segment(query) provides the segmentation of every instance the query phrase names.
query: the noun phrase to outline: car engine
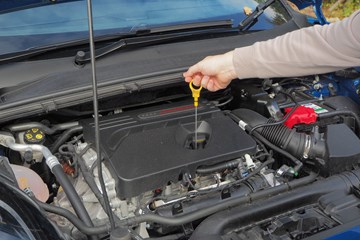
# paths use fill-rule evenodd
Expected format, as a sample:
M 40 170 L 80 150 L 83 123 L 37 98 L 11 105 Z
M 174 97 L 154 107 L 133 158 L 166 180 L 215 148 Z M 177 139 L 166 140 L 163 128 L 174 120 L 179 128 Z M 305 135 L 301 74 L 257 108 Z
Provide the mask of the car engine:
M 194 107 L 187 89 L 176 86 L 179 92 L 176 97 L 153 101 L 149 104 L 139 103 L 121 106 L 112 98 L 103 100 L 100 121 L 102 175 L 115 222 L 124 230 L 119 239 L 302 239 L 349 222 L 360 217 L 357 185 L 360 181 L 359 163 L 360 157 L 360 119 L 359 98 L 356 91 L 344 90 L 346 85 L 358 90 L 359 82 L 347 80 L 343 82 L 323 76 L 311 76 L 299 78 L 279 79 L 257 79 L 246 81 L 233 82 L 230 88 L 215 94 L 204 92 L 198 108 L 198 123 L 194 125 Z M 85 207 L 95 226 L 108 225 L 108 220 L 98 172 L 94 120 L 86 110 L 87 104 L 27 120 L 23 119 L 3 126 L 3 130 L 13 134 L 17 144 L 45 146 L 60 162 L 64 171 Z M 47 196 L 41 200 L 53 206 L 75 212 L 65 192 L 46 166 L 43 153 L 26 149 L 18 150 L 4 146 L 1 150 L 13 166 L 23 166 L 35 172 L 45 182 L 44 186 L 23 186 L 24 192 L 40 200 L 37 188 Z M 87 238 L 73 222 L 58 214 L 48 213 L 49 218 L 64 232 L 75 239 Z M 335 208 L 336 203 L 346 207 Z M 197 128 L 197 140 L 193 133 Z

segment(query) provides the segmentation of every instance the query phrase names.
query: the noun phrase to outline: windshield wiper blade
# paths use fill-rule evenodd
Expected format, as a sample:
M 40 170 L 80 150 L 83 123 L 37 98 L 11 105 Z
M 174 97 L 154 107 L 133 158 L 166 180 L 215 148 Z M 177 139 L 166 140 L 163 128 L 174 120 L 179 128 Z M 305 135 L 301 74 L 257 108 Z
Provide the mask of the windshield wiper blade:
M 186 34 L 173 34 L 161 36 L 149 36 L 143 37 L 127 38 L 121 39 L 109 45 L 95 50 L 95 58 L 97 59 L 115 51 L 131 46 L 148 45 L 152 44 L 161 43 L 165 41 L 173 40 L 189 36 L 192 36 L 193 34 L 188 33 Z M 86 51 L 78 51 L 75 56 L 74 62 L 78 65 L 82 65 L 88 62 L 90 62 L 91 58 L 90 53 L 89 51 L 85 52 Z
M 233 22 L 230 18 L 226 20 L 220 20 L 212 21 L 198 22 L 188 23 L 178 24 L 166 26 L 156 27 L 149 29 L 144 29 L 152 33 L 161 33 L 177 31 L 190 30 L 194 31 L 195 30 L 209 29 L 222 28 L 231 28 L 233 24 Z
M 194 34 L 200 34 L 207 33 L 210 31 L 217 31 L 220 29 L 232 29 L 233 24 L 233 20 L 223 20 L 219 21 L 213 21 L 193 23 L 175 25 L 159 27 L 150 29 L 140 29 L 136 30 L 136 37 L 127 38 L 123 38 L 109 45 L 95 50 L 95 57 L 96 59 L 123 48 L 131 46 L 147 45 L 171 41 L 186 37 L 194 36 Z M 90 61 L 90 52 L 78 51 L 75 57 L 75 64 L 82 65 Z M 165 34 L 163 35 L 150 35 L 152 34 Z
M 277 0 L 268 0 L 264 3 L 259 4 L 256 8 L 250 15 L 240 22 L 239 26 L 238 27 L 240 31 L 248 30 L 248 29 L 256 23 L 258 19 L 270 5 L 271 5 Z
M 64 48 L 72 47 L 73 46 L 87 43 L 88 40 L 81 39 L 81 40 L 70 41 L 68 42 L 58 44 L 48 45 L 43 47 L 35 48 L 31 48 L 20 52 L 8 53 L 4 54 L 0 56 L 0 63 L 10 62 L 12 61 L 24 59 L 35 56 L 43 54 L 48 52 L 53 51 Z
M 199 34 L 202 31 L 217 31 L 225 28 L 234 29 L 232 20 L 221 20 L 219 21 L 213 21 L 193 23 L 165 26 L 149 29 L 143 29 L 139 28 L 129 32 L 118 33 L 100 36 L 96 37 L 96 42 L 110 41 L 116 39 L 121 39 L 116 42 L 105 47 L 96 50 L 96 58 L 103 56 L 118 49 L 124 48 L 125 46 L 138 45 L 145 43 L 152 44 L 165 41 L 174 40 L 178 38 L 190 36 L 198 31 Z M 0 63 L 10 62 L 25 59 L 65 48 L 74 47 L 88 43 L 88 39 L 84 38 L 61 43 L 57 43 L 50 45 L 28 49 L 20 52 L 8 53 L 0 56 Z M 90 59 L 90 53 L 81 51 L 77 54 L 76 61 L 80 64 L 87 63 Z M 161 34 L 163 33 L 167 33 L 163 35 L 150 35 L 153 34 Z

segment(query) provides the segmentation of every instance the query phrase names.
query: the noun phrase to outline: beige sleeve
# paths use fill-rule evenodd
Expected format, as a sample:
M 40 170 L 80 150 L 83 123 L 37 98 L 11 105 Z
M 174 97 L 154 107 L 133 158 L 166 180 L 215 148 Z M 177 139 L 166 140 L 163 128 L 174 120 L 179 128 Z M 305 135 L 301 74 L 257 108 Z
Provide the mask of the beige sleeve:
M 294 31 L 270 40 L 256 43 L 251 46 L 235 49 L 233 58 L 233 62 L 238 78 L 242 79 L 249 78 L 287 77 L 296 76 L 300 76 L 330 72 L 350 67 L 360 66 L 360 11 L 357 11 L 348 18 L 330 25 L 309 27 Z

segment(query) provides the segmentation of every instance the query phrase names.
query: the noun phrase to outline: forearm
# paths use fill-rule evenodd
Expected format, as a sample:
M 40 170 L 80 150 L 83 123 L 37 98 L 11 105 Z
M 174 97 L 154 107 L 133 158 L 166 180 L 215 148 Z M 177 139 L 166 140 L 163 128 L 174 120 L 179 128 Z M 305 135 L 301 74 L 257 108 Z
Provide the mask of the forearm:
M 233 62 L 237 75 L 239 79 L 259 77 L 257 78 L 300 76 L 330 72 L 350 67 L 360 66 L 360 11 L 358 11 L 349 18 L 343 21 L 324 26 L 317 26 L 301 29 L 264 42 L 258 42 L 251 46 L 235 49 L 233 56 Z

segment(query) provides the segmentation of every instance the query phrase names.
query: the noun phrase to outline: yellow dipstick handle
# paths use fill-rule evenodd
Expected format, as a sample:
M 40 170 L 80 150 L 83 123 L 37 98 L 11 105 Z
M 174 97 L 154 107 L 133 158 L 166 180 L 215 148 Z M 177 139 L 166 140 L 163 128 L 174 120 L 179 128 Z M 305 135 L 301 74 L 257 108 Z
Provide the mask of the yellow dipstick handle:
M 198 100 L 200 96 L 200 92 L 202 88 L 202 86 L 198 87 L 197 87 L 193 85 L 193 81 L 192 80 L 189 84 L 190 89 L 192 92 L 192 96 L 194 99 L 194 107 L 198 107 Z

